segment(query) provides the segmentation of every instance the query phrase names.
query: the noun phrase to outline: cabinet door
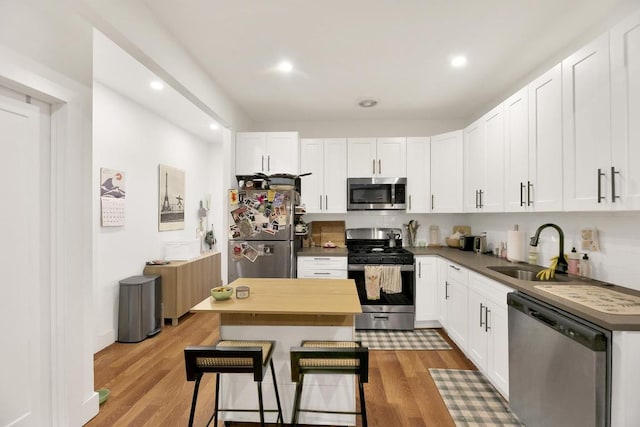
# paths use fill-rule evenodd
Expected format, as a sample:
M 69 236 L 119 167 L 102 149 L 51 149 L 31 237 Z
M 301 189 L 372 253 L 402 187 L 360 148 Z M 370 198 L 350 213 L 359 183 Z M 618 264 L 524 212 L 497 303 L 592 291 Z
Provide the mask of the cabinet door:
M 406 177 L 406 137 L 392 137 L 390 138 L 377 138 L 376 151 L 376 155 L 377 159 L 376 164 L 377 176 L 382 177 Z
M 347 161 L 348 159 L 348 177 L 358 178 L 367 177 L 372 177 L 377 173 L 376 152 L 376 138 L 349 138 L 347 142 L 348 152 Z
M 528 86 L 529 110 L 529 177 L 531 184 L 528 189 L 527 198 L 533 201 L 533 211 L 561 211 L 563 206 L 563 188 L 562 184 L 563 174 L 562 136 L 562 72 L 561 65 L 559 64 L 532 82 Z
M 467 311 L 468 307 L 467 300 L 467 287 L 464 285 L 455 281 L 447 280 L 447 331 L 448 335 L 452 338 L 461 349 L 467 350 L 467 329 L 468 325 L 467 318 Z
M 297 175 L 299 172 L 298 162 L 299 158 L 298 153 L 298 147 L 299 145 L 297 132 L 268 132 L 266 135 L 266 150 L 265 169 L 267 174 L 282 173 Z
M 508 312 L 505 300 L 504 305 L 498 305 L 492 302 L 488 302 L 486 313 L 488 347 L 487 362 L 487 376 L 494 386 L 508 399 L 509 389 L 509 362 L 508 339 Z
M 337 138 L 333 139 L 324 139 L 324 198 L 322 206 L 323 212 L 332 213 L 346 213 L 347 197 L 346 181 L 347 177 L 347 142 L 345 138 Z M 307 190 L 303 188 L 303 193 Z
M 484 139 L 484 185 L 481 189 L 482 191 L 480 199 L 481 209 L 484 212 L 502 212 L 504 209 L 504 122 L 503 105 L 500 104 L 484 116 L 484 130 L 485 134 Z
M 467 353 L 478 368 L 482 371 L 486 371 L 487 365 L 488 344 L 486 327 L 487 305 L 485 299 L 480 294 L 470 287 L 468 291 L 468 342 Z
M 609 40 L 606 33 L 563 61 L 562 66 L 563 89 L 564 168 L 564 210 L 596 210 L 609 209 L 610 197 L 609 187 L 610 183 L 611 150 L 610 131 L 610 101 Z
M 519 212 L 529 210 L 529 206 L 532 202 L 527 197 L 527 192 L 531 185 L 528 172 L 529 158 L 528 105 L 527 89 L 523 88 L 504 102 L 505 142 L 505 212 Z
M 301 194 L 301 201 L 306 207 L 307 213 L 318 213 L 322 211 L 321 209 L 324 196 L 323 188 L 324 174 L 324 144 L 322 139 L 301 139 L 300 144 L 300 166 L 302 171 L 311 173 L 312 174 L 301 178 L 301 186 L 303 190 Z
M 238 132 L 236 135 L 236 175 L 251 175 L 260 172 L 267 173 L 266 164 L 266 157 L 265 153 L 266 141 L 266 134 L 263 132 Z
M 406 155 L 407 161 L 407 190 L 408 202 L 406 211 L 409 213 L 428 213 L 430 210 L 431 195 L 430 186 L 430 141 L 428 137 L 411 137 L 407 139 Z
M 416 269 L 415 292 L 416 296 L 415 303 L 415 322 L 426 321 L 433 321 L 437 320 L 438 314 L 437 291 L 438 266 L 437 261 L 437 257 L 427 256 L 416 257 Z
M 464 132 L 464 212 L 476 212 L 480 210 L 479 197 L 479 192 L 484 186 L 484 161 L 485 155 L 484 150 L 485 146 L 484 139 L 483 119 L 480 119 L 467 127 Z
M 621 197 L 611 200 L 613 208 L 636 210 L 640 209 L 640 11 L 631 16 L 611 30 L 610 35 L 611 39 L 612 101 L 612 165 L 617 173 L 612 178 L 612 185 L 615 185 L 615 195 Z
M 431 137 L 430 148 L 430 183 L 432 196 L 431 205 L 431 212 L 446 213 L 461 213 L 463 210 L 463 172 L 461 160 L 463 157 L 463 131 L 460 130 Z

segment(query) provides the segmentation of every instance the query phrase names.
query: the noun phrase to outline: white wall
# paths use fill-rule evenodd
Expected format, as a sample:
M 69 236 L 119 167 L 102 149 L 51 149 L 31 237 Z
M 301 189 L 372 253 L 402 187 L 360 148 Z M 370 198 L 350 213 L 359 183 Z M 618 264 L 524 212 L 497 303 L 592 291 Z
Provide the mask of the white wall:
M 195 239 L 198 225 L 199 201 L 212 194 L 212 208 L 207 225 L 213 224 L 218 235 L 222 227 L 222 211 L 219 207 L 219 195 L 222 188 L 222 145 L 206 142 L 166 121 L 125 97 L 94 81 L 93 111 L 94 115 L 93 139 L 94 143 L 93 179 L 95 191 L 93 195 L 95 247 L 94 298 L 96 310 L 97 339 L 95 351 L 99 350 L 114 342 L 117 338 L 119 280 L 141 274 L 147 260 L 164 258 L 164 243 L 168 241 Z M 181 230 L 158 232 L 158 167 L 160 163 L 185 170 L 185 228 Z M 101 167 L 125 171 L 126 187 L 126 214 L 125 227 L 100 227 L 99 175 Z

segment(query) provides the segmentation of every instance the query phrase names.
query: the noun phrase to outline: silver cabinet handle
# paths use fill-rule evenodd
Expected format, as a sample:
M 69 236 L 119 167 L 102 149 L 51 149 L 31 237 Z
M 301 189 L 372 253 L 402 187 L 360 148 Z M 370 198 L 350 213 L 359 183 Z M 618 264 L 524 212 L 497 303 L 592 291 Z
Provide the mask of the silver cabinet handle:
M 483 197 L 482 197 L 484 192 L 482 191 L 484 190 L 479 190 L 479 208 L 482 208 L 483 206 Z
M 601 203 L 601 200 L 604 200 L 605 198 L 606 197 L 602 196 L 601 181 L 602 176 L 606 176 L 605 175 L 600 168 L 598 168 L 597 173 L 598 174 L 597 179 L 597 203 Z
M 491 311 L 485 305 L 485 332 L 488 332 L 489 329 L 491 329 L 488 322 L 488 318 L 489 314 Z
M 322 210 L 322 195 L 318 196 L 320 197 L 320 210 Z
M 450 263 L 450 267 L 456 270 L 456 271 L 460 271 L 460 268 L 455 266 L 451 264 Z
M 270 173 L 270 155 L 268 155 L 267 158 L 268 162 L 267 163 L 267 169 Z
M 612 199 L 611 197 L 612 203 L 615 203 L 616 199 L 618 199 L 621 197 L 618 195 L 616 195 L 615 182 L 615 176 L 616 174 L 620 174 L 620 171 L 616 171 L 614 166 L 612 166 L 611 169 L 611 179 Z
M 261 170 L 262 172 L 266 171 L 264 169 L 264 155 L 262 155 L 261 158 Z
M 331 259 L 332 258 L 326 257 L 314 257 L 313 260 L 318 261 L 327 261 Z
M 527 181 L 527 206 L 531 206 L 532 204 L 531 195 L 532 197 L 533 189 L 533 183 L 532 183 L 529 181 Z
M 328 197 L 329 196 L 325 195 L 325 210 L 328 210 Z
M 411 209 L 412 195 L 409 195 L 409 203 L 408 210 L 412 210 Z
M 375 175 L 375 159 L 372 159 L 372 168 L 373 166 L 372 171 L 373 175 Z
M 483 325 L 483 308 L 485 308 L 485 307 L 481 302 L 480 305 L 480 309 L 479 313 L 480 315 L 479 326 L 482 327 Z
M 475 193 L 475 208 L 477 209 L 479 207 L 478 198 L 478 190 L 476 190 Z
M 448 290 L 448 285 L 449 287 L 448 281 L 445 281 L 445 299 L 449 299 Z
M 431 198 L 431 209 L 433 212 L 434 208 L 434 196 L 432 193 Z
M 381 174 L 382 174 L 381 167 L 381 161 L 379 158 L 378 163 L 378 173 Z
M 418 270 L 418 277 L 421 278 L 421 262 L 419 262 L 418 265 L 419 269 Z
M 326 272 L 315 272 L 312 274 L 317 275 L 329 275 L 332 273 Z
M 520 205 L 522 208 L 525 204 L 524 197 L 523 191 L 524 193 L 525 186 L 523 182 L 520 182 Z

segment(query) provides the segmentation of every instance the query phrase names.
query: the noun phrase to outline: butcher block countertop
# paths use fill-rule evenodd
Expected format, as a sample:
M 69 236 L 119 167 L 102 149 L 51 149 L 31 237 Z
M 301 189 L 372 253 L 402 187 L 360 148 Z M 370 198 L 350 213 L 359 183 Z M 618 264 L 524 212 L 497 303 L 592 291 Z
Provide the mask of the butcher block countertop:
M 491 266 L 512 266 L 517 264 L 489 255 L 479 255 L 473 252 L 450 248 L 418 248 L 406 247 L 417 256 L 426 255 L 437 255 L 519 291 L 609 330 L 627 331 L 640 331 L 640 315 L 633 314 L 629 315 L 611 314 L 596 310 L 585 305 L 537 288 L 537 285 L 551 284 L 556 285 L 586 285 L 617 292 L 627 295 L 640 296 L 640 291 L 599 281 L 568 275 L 568 277 L 576 280 L 559 283 L 539 281 L 526 281 L 513 278 L 487 268 Z
M 362 312 L 354 280 L 350 279 L 280 279 L 240 278 L 228 285 L 234 287 L 243 285 L 250 287 L 250 297 L 243 299 L 236 299 L 235 292 L 229 300 L 217 301 L 210 297 L 205 299 L 192 308 L 190 312 L 216 312 L 224 314 L 249 314 L 256 315 L 260 314 L 279 315 L 318 315 L 341 316 L 358 314 Z

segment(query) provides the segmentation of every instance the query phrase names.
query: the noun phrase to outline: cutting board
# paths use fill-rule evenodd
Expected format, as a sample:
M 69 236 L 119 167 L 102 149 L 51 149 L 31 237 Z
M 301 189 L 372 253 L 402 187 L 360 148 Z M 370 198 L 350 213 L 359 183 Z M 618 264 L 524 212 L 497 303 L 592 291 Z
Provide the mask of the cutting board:
M 311 239 L 315 247 L 323 246 L 326 242 L 330 241 L 336 244 L 337 247 L 346 247 L 345 238 L 345 221 L 314 221 L 310 223 L 311 231 Z

